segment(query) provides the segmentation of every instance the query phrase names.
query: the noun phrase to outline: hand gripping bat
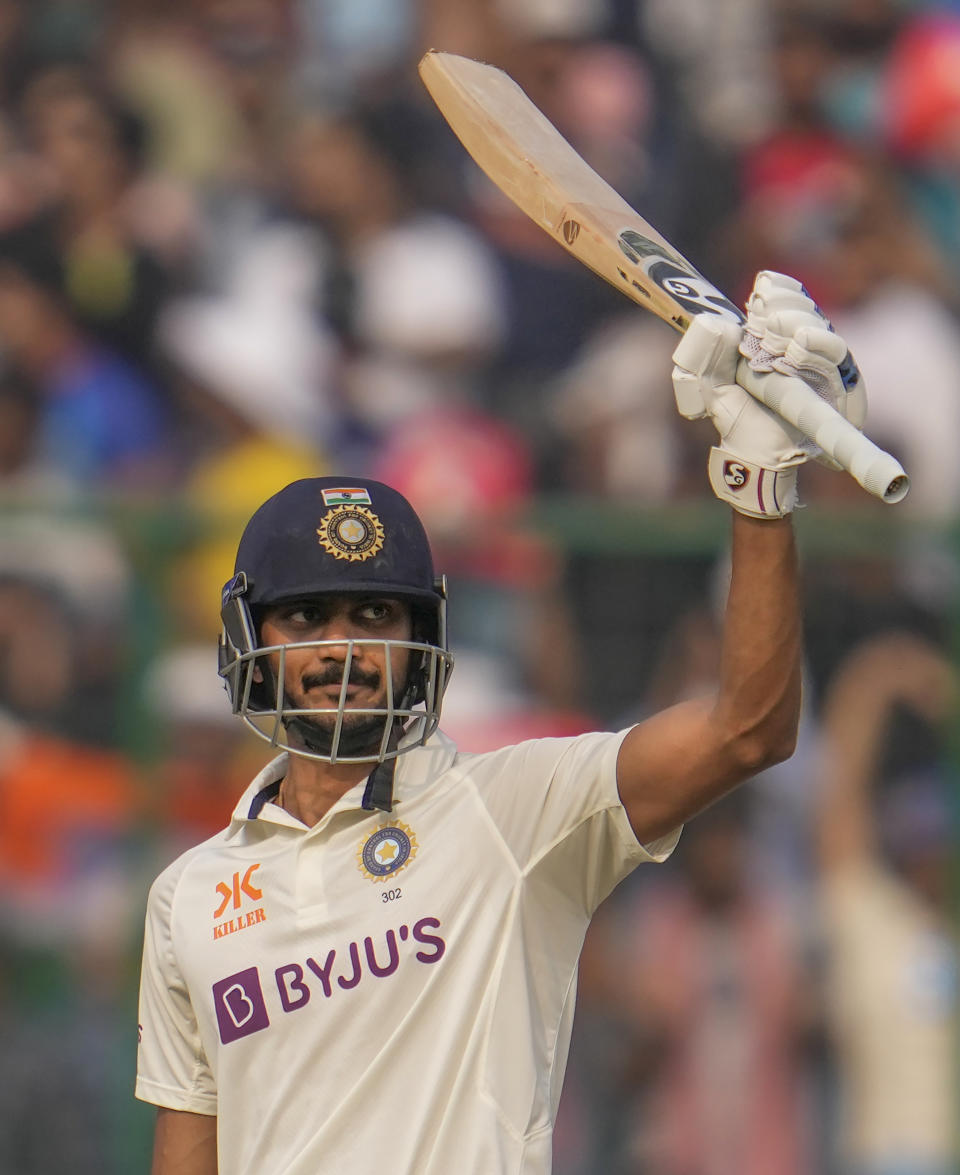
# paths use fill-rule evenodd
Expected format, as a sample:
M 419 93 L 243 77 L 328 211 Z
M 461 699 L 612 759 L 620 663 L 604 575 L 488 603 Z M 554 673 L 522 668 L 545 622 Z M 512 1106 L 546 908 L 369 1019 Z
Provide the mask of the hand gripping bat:
M 682 333 L 696 314 L 720 314 L 742 323 L 745 315 L 683 257 L 603 179 L 574 150 L 524 92 L 503 70 L 460 56 L 431 49 L 419 63 L 420 76 L 446 121 L 487 176 L 526 214 L 577 259 L 638 304 L 654 313 Z M 808 437 L 870 493 L 889 503 L 899 502 L 908 492 L 909 479 L 897 460 L 879 448 L 799 378 L 774 372 L 758 374 L 742 363 L 740 377 L 748 391 Z

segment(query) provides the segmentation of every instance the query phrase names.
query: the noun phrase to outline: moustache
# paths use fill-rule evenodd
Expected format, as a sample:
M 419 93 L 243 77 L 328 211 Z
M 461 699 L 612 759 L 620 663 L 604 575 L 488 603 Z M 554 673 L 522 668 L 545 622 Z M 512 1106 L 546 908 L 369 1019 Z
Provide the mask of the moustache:
M 322 672 L 308 675 L 302 678 L 303 689 L 308 690 L 329 686 L 341 687 L 343 683 L 343 674 L 335 665 Z M 351 667 L 347 685 L 376 689 L 380 683 L 380 674 L 374 671 L 367 672 Z

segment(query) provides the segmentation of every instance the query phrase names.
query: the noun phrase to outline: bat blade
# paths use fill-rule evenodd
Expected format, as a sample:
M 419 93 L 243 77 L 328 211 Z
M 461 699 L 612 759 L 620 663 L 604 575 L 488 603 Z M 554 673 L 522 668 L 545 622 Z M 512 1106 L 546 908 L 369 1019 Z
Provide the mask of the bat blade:
M 492 66 L 449 53 L 431 50 L 420 60 L 419 71 L 424 84 L 466 150 L 496 186 L 567 251 L 623 293 L 682 332 L 688 327 L 691 315 L 705 312 L 722 313 L 742 322 L 743 314 L 590 166 L 507 74 Z
M 473 159 L 501 191 L 573 256 L 627 296 L 683 333 L 694 316 L 709 312 L 743 322 L 744 314 L 686 260 L 666 239 L 593 170 L 513 80 L 501 69 L 457 55 L 430 49 L 419 63 L 420 76 L 442 114 Z M 868 439 L 798 377 L 748 374 L 740 377 L 746 389 L 818 445 L 869 492 L 892 504 L 906 496 L 910 481 L 899 463 Z

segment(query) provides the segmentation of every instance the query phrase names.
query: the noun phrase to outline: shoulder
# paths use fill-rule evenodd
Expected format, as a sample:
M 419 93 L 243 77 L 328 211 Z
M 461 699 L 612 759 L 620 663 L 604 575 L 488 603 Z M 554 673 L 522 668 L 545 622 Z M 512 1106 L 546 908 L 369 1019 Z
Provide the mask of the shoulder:
M 456 764 L 461 770 L 482 775 L 493 775 L 505 770 L 523 767 L 529 770 L 551 773 L 568 766 L 585 768 L 594 763 L 599 764 L 612 754 L 615 758 L 626 732 L 595 731 L 576 735 L 532 738 L 496 749 L 476 753 L 458 752 Z
M 414 748 L 400 760 L 406 783 L 434 781 L 448 773 L 486 777 L 523 765 L 549 769 L 571 760 L 586 763 L 594 759 L 602 760 L 605 755 L 615 754 L 627 732 L 623 730 L 618 732 L 596 731 L 571 735 L 539 737 L 517 741 L 497 748 L 474 751 L 459 748 L 442 730 L 433 735 L 424 746 Z
M 158 874 L 150 887 L 148 898 L 148 914 L 169 913 L 185 879 L 188 879 L 192 869 L 218 855 L 224 850 L 229 834 L 229 829 L 224 829 L 213 836 L 183 852 Z

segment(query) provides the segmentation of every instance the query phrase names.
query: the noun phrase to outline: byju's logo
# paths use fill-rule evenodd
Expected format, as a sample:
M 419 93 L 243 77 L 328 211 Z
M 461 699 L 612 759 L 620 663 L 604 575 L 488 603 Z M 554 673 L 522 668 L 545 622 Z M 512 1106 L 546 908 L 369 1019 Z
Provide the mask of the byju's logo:
M 252 967 L 221 980 L 213 985 L 213 995 L 221 1042 L 226 1044 L 261 1030 L 269 1026 L 269 1019 L 263 995 L 257 968 Z

